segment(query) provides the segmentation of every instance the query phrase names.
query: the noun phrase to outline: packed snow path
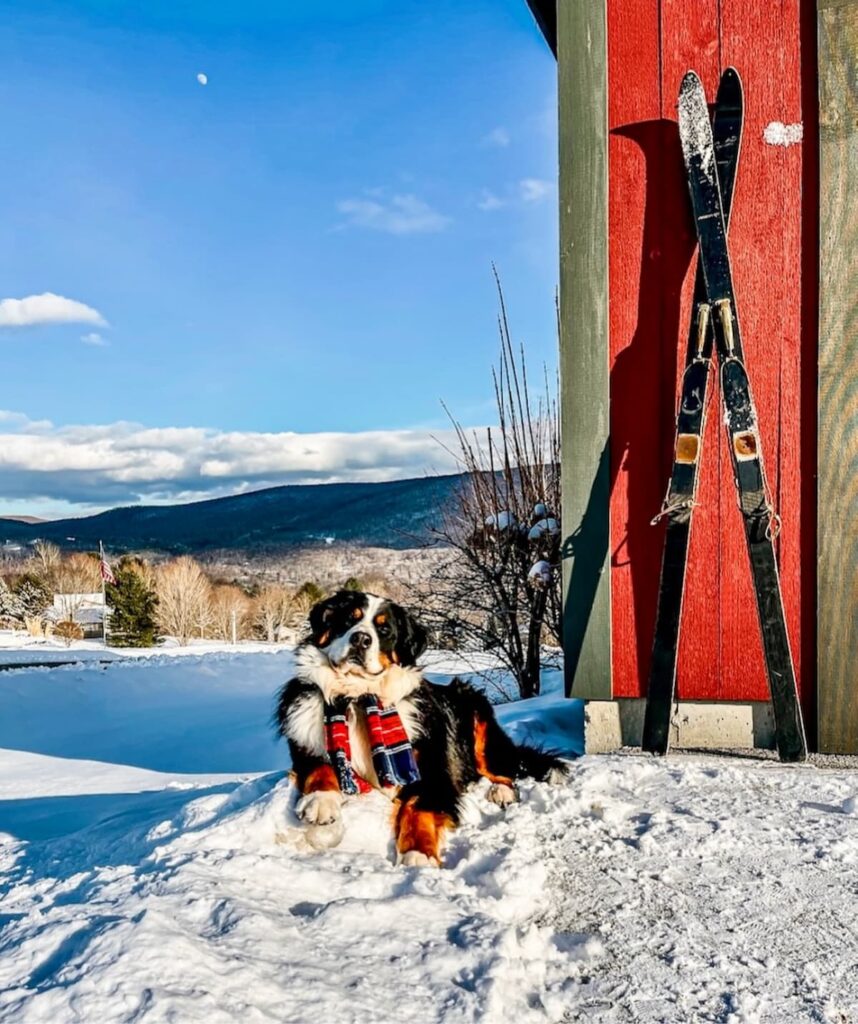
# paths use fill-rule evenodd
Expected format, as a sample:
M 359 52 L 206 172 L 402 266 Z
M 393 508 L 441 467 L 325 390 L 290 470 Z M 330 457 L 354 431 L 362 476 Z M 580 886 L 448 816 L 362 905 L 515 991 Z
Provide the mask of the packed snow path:
M 635 754 L 580 759 L 566 788 L 525 783 L 521 803 L 504 813 L 474 792 L 464 827 L 451 837 L 444 869 L 405 869 L 393 866 L 387 801 L 377 793 L 348 803 L 343 846 L 324 855 L 308 850 L 292 810 L 295 794 L 281 770 L 241 778 L 229 760 L 272 757 L 266 722 L 254 737 L 249 719 L 236 719 L 241 747 L 229 749 L 229 721 L 241 707 L 267 708 L 288 656 L 264 654 L 190 659 L 7 674 L 0 678 L 0 724 L 11 708 L 20 739 L 0 755 L 0 960 L 0 1022 L 39 1024 L 263 1021 L 398 1024 L 410 1022 L 677 1021 L 858 1021 L 858 777 L 852 772 L 679 754 L 662 763 Z M 580 708 L 551 694 L 540 700 L 501 708 L 504 724 L 516 735 L 566 741 L 579 724 Z M 126 719 L 136 711 L 153 746 L 151 765 L 138 739 L 128 737 L 136 767 L 120 761 Z M 169 714 L 191 712 L 195 701 L 207 727 L 216 774 L 204 773 L 204 746 L 192 721 L 182 730 Z M 63 755 L 61 729 L 41 715 L 52 692 L 57 697 L 74 759 Z M 121 727 L 111 727 L 110 681 L 123 696 Z M 100 744 L 98 761 L 81 758 L 87 734 Z M 165 739 L 156 743 L 157 708 L 163 704 Z M 229 705 L 230 672 L 238 695 Z M 189 767 L 182 772 L 183 734 Z
M 660 763 L 640 755 L 588 758 L 579 763 L 572 789 L 555 811 L 561 836 L 551 854 L 552 910 L 541 923 L 599 935 L 605 954 L 589 965 L 589 980 L 575 991 L 575 1007 L 581 1019 L 604 1022 L 746 1022 L 852 1024 L 858 1015 L 858 773 L 722 757 L 680 754 Z

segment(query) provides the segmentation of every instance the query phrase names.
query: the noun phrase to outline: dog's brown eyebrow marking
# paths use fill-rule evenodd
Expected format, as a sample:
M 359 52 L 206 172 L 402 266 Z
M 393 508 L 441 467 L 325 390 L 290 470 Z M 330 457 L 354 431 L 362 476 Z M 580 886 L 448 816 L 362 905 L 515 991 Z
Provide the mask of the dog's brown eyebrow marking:
M 359 608 L 355 608 L 352 613 L 354 620 L 360 620 L 363 616 L 363 611 Z
M 380 625 L 385 623 L 387 619 L 386 613 L 382 612 L 375 616 L 375 620 L 376 624 Z

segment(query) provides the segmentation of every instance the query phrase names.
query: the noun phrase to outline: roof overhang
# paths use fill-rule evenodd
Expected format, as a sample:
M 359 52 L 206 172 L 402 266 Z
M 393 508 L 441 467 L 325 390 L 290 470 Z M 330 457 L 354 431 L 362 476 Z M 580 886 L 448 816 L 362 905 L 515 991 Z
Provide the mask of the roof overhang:
M 528 5 L 535 19 L 553 54 L 557 57 L 557 17 L 556 6 L 557 0 L 527 0 Z

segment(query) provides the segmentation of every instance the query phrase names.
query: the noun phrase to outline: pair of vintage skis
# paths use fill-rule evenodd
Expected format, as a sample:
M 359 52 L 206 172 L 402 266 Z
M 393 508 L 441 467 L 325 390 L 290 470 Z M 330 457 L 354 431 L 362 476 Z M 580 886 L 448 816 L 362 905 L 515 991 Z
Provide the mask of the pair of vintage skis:
M 726 238 L 742 134 L 743 96 L 739 73 L 729 67 L 721 77 L 712 122 L 701 82 L 692 70 L 685 75 L 679 93 L 679 128 L 699 246 L 699 256 L 685 370 L 680 395 L 673 469 L 663 508 L 657 519 L 665 517 L 667 522 L 656 625 L 643 734 L 643 749 L 658 754 L 667 753 L 675 686 L 678 645 L 691 523 L 698 481 L 713 344 L 717 352 L 729 444 L 751 566 L 780 758 L 787 762 L 806 758 L 806 742 L 785 621 L 774 544 L 777 518 L 768 499 L 757 420 L 744 360 Z

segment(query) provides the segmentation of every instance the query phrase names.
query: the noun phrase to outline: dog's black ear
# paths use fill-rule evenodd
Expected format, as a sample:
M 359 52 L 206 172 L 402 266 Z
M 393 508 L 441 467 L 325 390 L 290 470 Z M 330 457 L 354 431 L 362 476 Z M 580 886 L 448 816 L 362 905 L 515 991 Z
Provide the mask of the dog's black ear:
M 341 590 L 330 597 L 314 605 L 310 611 L 309 616 L 312 642 L 318 646 L 322 646 L 327 642 L 327 638 L 331 631 L 332 622 L 337 611 L 355 605 L 355 592 Z
M 409 612 L 397 605 L 392 605 L 396 619 L 397 631 L 395 650 L 399 663 L 406 667 L 415 665 L 417 660 L 427 647 L 428 639 L 427 631 Z

